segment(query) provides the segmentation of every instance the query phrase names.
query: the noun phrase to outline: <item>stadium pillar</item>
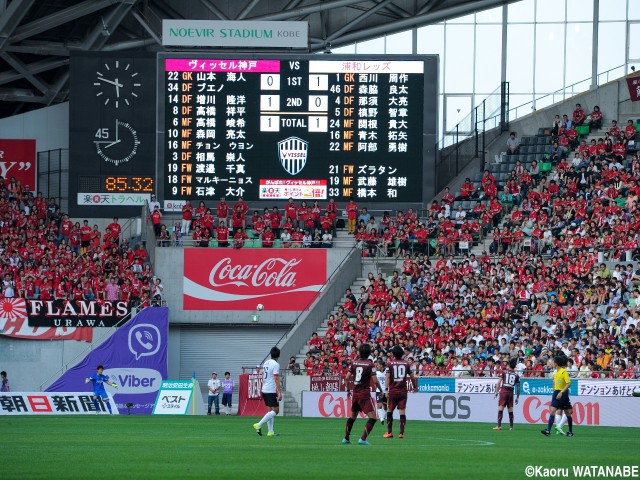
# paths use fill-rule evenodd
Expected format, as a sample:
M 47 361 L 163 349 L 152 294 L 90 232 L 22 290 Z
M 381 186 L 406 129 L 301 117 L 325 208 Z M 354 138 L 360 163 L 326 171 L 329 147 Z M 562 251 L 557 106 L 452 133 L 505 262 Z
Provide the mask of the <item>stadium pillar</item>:
M 597 88 L 598 84 L 598 59 L 599 27 L 599 4 L 600 0 L 594 0 L 593 7 L 593 24 L 592 47 L 592 74 L 591 89 Z

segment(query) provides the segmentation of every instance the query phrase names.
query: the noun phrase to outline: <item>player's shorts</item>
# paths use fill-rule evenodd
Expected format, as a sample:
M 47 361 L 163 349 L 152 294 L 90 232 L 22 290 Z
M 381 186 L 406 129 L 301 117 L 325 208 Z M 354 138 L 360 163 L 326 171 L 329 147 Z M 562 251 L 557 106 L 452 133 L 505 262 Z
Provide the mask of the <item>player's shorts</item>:
M 103 399 L 108 399 L 108 395 L 106 391 L 104 389 L 99 391 L 94 391 L 93 394 L 94 397 L 99 397 Z
M 354 395 L 352 399 L 352 406 L 351 410 L 356 413 L 361 412 L 366 415 L 371 412 L 375 411 L 375 406 L 373 400 L 370 395 L 368 390 L 366 396 L 358 396 Z
M 499 406 L 501 406 L 509 408 L 513 408 L 514 400 L 514 391 L 511 389 L 500 389 L 499 396 Z
M 407 399 L 407 394 L 391 394 L 391 392 L 388 396 L 387 405 L 389 411 L 396 409 L 402 410 L 406 409 Z
M 223 393 L 222 398 L 222 405 L 231 407 L 232 405 L 232 394 L 230 393 Z
M 278 399 L 276 393 L 264 393 L 263 391 L 262 395 L 264 402 L 267 407 L 278 407 L 279 405 Z
M 376 399 L 377 403 L 386 404 L 387 402 L 387 397 L 384 393 L 380 392 L 376 392 Z
M 562 395 L 560 399 L 556 398 L 560 390 L 554 390 L 552 397 L 551 407 L 561 410 L 571 409 L 572 407 L 568 392 L 566 392 Z

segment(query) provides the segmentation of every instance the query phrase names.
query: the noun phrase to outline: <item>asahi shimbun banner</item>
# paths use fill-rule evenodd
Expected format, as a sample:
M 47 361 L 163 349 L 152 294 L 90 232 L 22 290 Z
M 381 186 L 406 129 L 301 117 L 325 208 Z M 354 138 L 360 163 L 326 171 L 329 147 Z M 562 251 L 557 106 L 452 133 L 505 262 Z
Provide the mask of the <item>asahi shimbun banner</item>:
M 263 304 L 265 309 L 275 311 L 305 309 L 315 297 L 326 280 L 326 249 L 207 249 L 193 248 L 184 250 L 183 309 L 188 310 L 255 310 L 257 303 Z
M 410 420 L 495 423 L 498 404 L 493 395 L 479 394 L 437 394 L 409 393 L 406 413 Z M 630 397 L 604 397 L 582 396 L 571 398 L 573 409 L 574 424 L 581 425 L 632 427 L 640 427 L 640 417 L 637 413 L 640 403 L 640 398 Z M 317 392 L 303 391 L 302 396 L 302 417 L 345 418 L 351 414 L 351 399 L 347 399 L 346 392 Z M 547 424 L 551 396 L 530 395 L 519 399 L 518 405 L 514 405 L 515 423 L 524 424 Z M 398 418 L 397 410 L 393 415 Z

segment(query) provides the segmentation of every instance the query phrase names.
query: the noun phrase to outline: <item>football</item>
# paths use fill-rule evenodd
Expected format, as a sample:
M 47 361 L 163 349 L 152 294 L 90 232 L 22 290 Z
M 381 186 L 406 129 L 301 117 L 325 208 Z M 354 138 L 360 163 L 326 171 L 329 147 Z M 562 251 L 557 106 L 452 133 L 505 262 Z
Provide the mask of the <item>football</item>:
M 258 311 L 262 311 L 264 308 L 263 304 L 258 304 L 256 308 Z

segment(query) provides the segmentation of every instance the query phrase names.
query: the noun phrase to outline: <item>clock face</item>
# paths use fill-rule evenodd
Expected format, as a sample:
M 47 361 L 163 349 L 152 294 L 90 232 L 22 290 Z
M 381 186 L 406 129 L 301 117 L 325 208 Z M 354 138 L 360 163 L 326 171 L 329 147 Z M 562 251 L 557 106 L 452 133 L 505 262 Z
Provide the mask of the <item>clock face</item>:
M 136 155 L 140 142 L 137 132 L 128 122 L 124 122 L 116 119 L 115 124 L 115 128 L 109 127 L 99 128 L 96 133 L 94 141 L 97 153 L 102 159 L 117 166 L 129 161 Z
M 138 72 L 135 72 L 130 62 L 117 60 L 114 60 L 103 63 L 101 68 L 96 71 L 96 76 L 93 84 L 97 95 L 105 106 L 115 106 L 115 108 L 130 106 L 139 95 L 135 92 L 140 89 L 142 85 L 138 79 Z

